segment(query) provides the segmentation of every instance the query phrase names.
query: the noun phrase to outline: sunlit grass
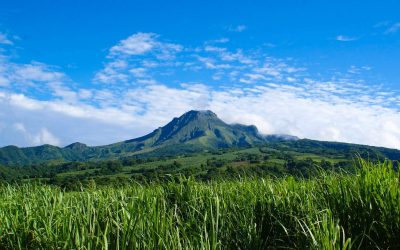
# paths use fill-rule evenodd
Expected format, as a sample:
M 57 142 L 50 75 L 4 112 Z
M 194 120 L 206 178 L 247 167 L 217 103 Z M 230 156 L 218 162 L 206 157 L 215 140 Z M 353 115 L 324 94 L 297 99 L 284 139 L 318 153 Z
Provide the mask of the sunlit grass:
M 377 164 L 361 161 L 361 168 L 356 175 L 322 172 L 316 177 L 310 180 L 297 180 L 293 178 L 226 181 L 219 181 L 207 183 L 187 179 L 163 184 L 151 184 L 143 186 L 136 184 L 119 188 L 103 187 L 99 188 L 93 187 L 80 192 L 65 192 L 56 187 L 27 184 L 19 186 L 0 186 L 0 249 L 263 249 L 268 248 L 313 249 L 387 248 L 400 249 L 400 199 L 399 174 L 393 170 L 391 161 Z

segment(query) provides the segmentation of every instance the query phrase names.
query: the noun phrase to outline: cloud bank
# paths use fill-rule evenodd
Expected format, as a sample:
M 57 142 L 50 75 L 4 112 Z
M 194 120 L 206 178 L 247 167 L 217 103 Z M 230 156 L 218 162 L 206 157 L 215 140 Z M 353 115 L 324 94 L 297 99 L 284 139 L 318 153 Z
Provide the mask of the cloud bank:
M 255 124 L 264 134 L 284 133 L 312 139 L 348 142 L 396 148 L 400 148 L 400 99 L 397 94 L 382 87 L 367 83 L 361 76 L 366 67 L 352 67 L 347 72 L 321 79 L 311 75 L 305 67 L 291 59 L 283 59 L 272 57 L 265 52 L 257 49 L 248 51 L 238 48 L 234 50 L 219 46 L 228 42 L 209 41 L 195 47 L 189 47 L 165 40 L 159 35 L 152 33 L 136 33 L 110 47 L 103 69 L 97 71 L 92 84 L 82 85 L 74 82 L 56 67 L 37 62 L 18 64 L 3 56 L 0 63 L 0 145 L 14 144 L 20 146 L 39 145 L 45 143 L 63 146 L 76 141 L 94 145 L 101 145 L 144 135 L 185 112 L 192 109 L 209 109 L 215 111 L 220 118 L 229 123 Z

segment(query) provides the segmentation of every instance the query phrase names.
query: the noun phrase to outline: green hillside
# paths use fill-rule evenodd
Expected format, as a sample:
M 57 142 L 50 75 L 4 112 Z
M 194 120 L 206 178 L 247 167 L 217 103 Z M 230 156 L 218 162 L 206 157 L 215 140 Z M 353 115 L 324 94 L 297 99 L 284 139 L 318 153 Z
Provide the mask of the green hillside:
M 13 146 L 4 147 L 0 149 L 0 164 L 9 165 L 26 165 L 47 162 L 80 161 L 117 158 L 134 155 L 144 155 L 153 152 L 153 155 L 175 155 L 183 153 L 194 152 L 205 150 L 214 150 L 219 148 L 236 147 L 244 147 L 261 144 L 265 142 L 266 138 L 260 135 L 255 126 L 235 125 L 231 125 L 227 124 L 221 120 L 211 111 L 189 111 L 178 118 L 174 118 L 171 122 L 164 126 L 155 130 L 151 133 L 142 137 L 113 144 L 103 146 L 91 147 L 81 143 L 75 143 L 63 148 L 47 145 L 36 147 L 20 148 Z
M 322 157 L 331 156 L 351 159 L 355 154 L 359 154 L 365 158 L 376 157 L 383 159 L 400 160 L 400 151 L 397 150 L 350 144 L 307 140 L 300 140 L 294 136 L 280 135 L 261 135 L 255 126 L 249 126 L 238 124 L 228 124 L 218 118 L 216 114 L 210 111 L 189 111 L 178 118 L 174 118 L 171 122 L 142 137 L 108 145 L 91 147 L 79 142 L 69 145 L 63 148 L 49 145 L 44 145 L 36 147 L 19 148 L 14 146 L 0 147 L 0 165 L 7 165 L 18 166 L 44 164 L 57 164 L 65 162 L 114 160 L 128 158 L 170 157 L 214 151 L 227 148 L 236 149 L 264 146 L 283 152 L 287 151 L 303 153 L 311 153 Z

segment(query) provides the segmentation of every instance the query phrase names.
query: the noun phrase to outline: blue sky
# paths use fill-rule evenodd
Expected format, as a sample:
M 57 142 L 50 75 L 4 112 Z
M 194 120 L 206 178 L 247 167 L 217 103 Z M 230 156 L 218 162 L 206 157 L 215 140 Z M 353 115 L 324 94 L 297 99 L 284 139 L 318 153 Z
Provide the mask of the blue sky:
M 0 7 L 0 131 L 0 145 L 32 146 L 47 143 L 63 146 L 78 140 L 95 146 L 140 136 L 160 126 L 189 109 L 211 109 L 228 122 L 254 124 L 264 133 L 285 133 L 313 139 L 341 141 L 400 148 L 400 85 L 398 81 L 400 74 L 400 21 L 398 1 L 333 1 L 329 3 L 302 0 L 298 1 L 203 1 L 197 3 L 188 1 L 56 1 L 5 1 Z

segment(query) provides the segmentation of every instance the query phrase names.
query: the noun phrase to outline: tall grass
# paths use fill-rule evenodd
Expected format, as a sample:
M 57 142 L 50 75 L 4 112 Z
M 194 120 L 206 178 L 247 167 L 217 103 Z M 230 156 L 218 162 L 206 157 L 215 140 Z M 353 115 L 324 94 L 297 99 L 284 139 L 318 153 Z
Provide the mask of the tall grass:
M 283 179 L 267 179 L 232 181 L 223 181 L 207 183 L 196 182 L 191 179 L 183 179 L 179 182 L 141 186 L 137 184 L 120 188 L 92 188 L 79 192 L 65 192 L 55 187 L 34 185 L 8 186 L 0 187 L 0 249 L 257 249 L 274 248 L 297 249 L 334 249 L 367 248 L 400 249 L 400 203 L 399 174 L 394 171 L 391 162 L 377 164 L 361 161 L 361 168 L 356 175 L 323 172 L 312 180 L 297 180 L 291 177 Z

